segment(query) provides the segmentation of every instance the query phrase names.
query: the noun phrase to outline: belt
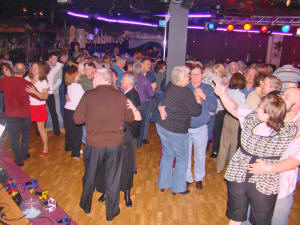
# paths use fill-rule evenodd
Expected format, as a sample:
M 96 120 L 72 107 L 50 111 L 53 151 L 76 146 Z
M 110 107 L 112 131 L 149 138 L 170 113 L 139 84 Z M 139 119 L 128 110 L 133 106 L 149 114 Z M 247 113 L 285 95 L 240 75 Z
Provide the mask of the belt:
M 262 157 L 255 155 L 252 154 L 248 152 L 242 147 L 240 147 L 241 152 L 246 155 L 251 157 L 250 162 L 249 160 L 249 164 L 253 164 L 258 159 L 269 159 L 278 160 L 282 157 L 280 156 L 272 156 Z M 248 171 L 246 175 L 245 181 L 248 182 L 251 177 L 254 174 L 250 174 Z

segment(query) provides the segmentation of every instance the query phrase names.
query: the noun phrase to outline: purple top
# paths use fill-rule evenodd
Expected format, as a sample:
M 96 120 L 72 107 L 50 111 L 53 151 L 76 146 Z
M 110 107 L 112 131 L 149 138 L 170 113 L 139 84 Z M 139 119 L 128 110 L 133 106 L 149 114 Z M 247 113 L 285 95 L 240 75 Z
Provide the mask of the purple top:
M 140 98 L 141 103 L 142 102 L 146 102 L 148 99 L 148 98 L 153 96 L 154 94 L 153 89 L 152 89 L 150 80 L 146 77 L 141 75 L 137 77 L 137 81 L 136 88 Z

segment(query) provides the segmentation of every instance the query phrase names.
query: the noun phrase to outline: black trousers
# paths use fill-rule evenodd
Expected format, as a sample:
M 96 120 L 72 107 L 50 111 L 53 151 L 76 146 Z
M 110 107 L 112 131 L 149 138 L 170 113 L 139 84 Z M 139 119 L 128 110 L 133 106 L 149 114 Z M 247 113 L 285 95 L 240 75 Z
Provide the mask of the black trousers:
M 98 174 L 100 166 L 104 165 L 105 169 L 105 173 L 104 177 L 105 181 L 105 190 L 106 216 L 107 220 L 111 220 L 119 211 L 120 191 L 120 181 L 122 165 L 121 150 L 121 145 L 117 146 L 105 147 L 93 147 L 86 144 L 84 151 L 83 156 L 85 171 L 83 178 L 83 186 L 81 198 L 79 206 L 87 212 L 89 212 L 91 208 L 93 194 L 95 187 L 96 178 Z
M 221 110 L 216 114 L 214 127 L 213 130 L 213 143 L 212 152 L 218 154 L 219 152 L 221 137 L 222 130 L 223 126 L 223 122 L 225 114 L 225 110 Z
M 134 174 L 136 170 L 136 139 L 134 139 L 129 129 L 127 129 L 124 134 L 123 142 L 122 147 L 122 157 L 123 161 L 121 177 L 120 186 L 120 190 L 122 191 L 126 191 L 131 189 L 133 185 L 133 180 Z
M 124 135 L 122 145 L 122 161 L 123 161 L 122 165 L 120 183 L 120 191 L 124 192 L 131 189 L 133 185 L 133 180 L 134 174 L 137 170 L 136 163 L 136 139 L 133 138 L 131 131 L 127 127 L 127 129 L 124 133 Z M 105 171 L 105 167 L 101 166 L 99 173 L 96 179 L 96 189 L 98 192 L 105 193 L 105 181 L 104 177 Z
M 25 118 L 7 117 L 6 118 L 7 125 L 7 129 L 10 139 L 12 148 L 16 163 L 21 164 L 23 163 L 27 156 L 29 147 L 30 131 L 30 117 Z M 21 138 L 21 143 L 20 140 L 20 136 Z
M 52 121 L 53 129 L 54 134 L 58 136 L 60 135 L 60 130 L 59 125 L 58 118 L 56 110 L 55 99 L 54 94 L 49 94 L 46 103 L 48 107 L 51 117 Z
M 76 125 L 73 119 L 74 110 L 64 109 L 64 113 L 65 131 L 65 149 L 66 151 L 70 151 L 71 149 L 72 153 L 71 156 L 74 157 L 79 157 L 80 155 L 80 151 L 82 136 L 82 126 L 80 125 Z

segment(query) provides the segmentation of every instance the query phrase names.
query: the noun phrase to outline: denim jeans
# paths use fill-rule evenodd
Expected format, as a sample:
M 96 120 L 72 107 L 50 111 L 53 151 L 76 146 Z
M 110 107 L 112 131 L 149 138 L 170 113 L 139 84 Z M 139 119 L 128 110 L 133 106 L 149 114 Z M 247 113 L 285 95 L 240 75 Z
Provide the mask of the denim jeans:
M 279 199 L 277 199 L 274 210 L 272 220 L 272 225 L 288 225 L 288 218 L 292 207 L 293 201 L 293 193 L 292 193 L 287 196 L 283 198 Z
M 210 119 L 207 125 L 208 127 L 208 140 L 211 140 L 213 133 L 213 129 L 214 127 L 216 114 L 212 114 L 211 116 L 210 114 Z
M 205 175 L 205 169 L 206 151 L 206 147 L 208 139 L 208 129 L 206 124 L 197 128 L 190 128 L 188 131 L 189 142 L 188 161 L 188 166 L 186 174 L 186 181 L 190 183 L 194 182 L 193 181 L 193 175 L 191 169 L 192 162 L 191 156 L 192 158 L 192 148 L 194 144 L 194 173 L 195 181 L 202 181 Z
M 145 124 L 143 132 L 143 140 L 146 139 L 146 135 L 149 127 L 151 112 L 152 112 L 152 101 L 153 103 L 152 97 L 150 97 L 147 102 L 148 103 L 146 112 L 145 117 Z
M 160 102 L 161 102 L 163 95 L 162 93 L 156 93 L 154 98 L 156 99 L 156 105 L 153 113 L 150 120 L 152 122 L 156 122 L 158 118 L 159 114 L 158 107 Z
M 65 84 L 61 83 L 60 87 L 59 88 L 59 95 L 60 109 L 61 117 L 64 118 L 64 107 L 66 102 L 65 91 Z
M 82 125 L 82 138 L 81 142 L 84 143 L 86 142 L 86 125 L 84 125 L 86 124 Z
M 188 134 L 174 133 L 167 130 L 160 126 L 161 125 L 156 124 L 157 131 L 160 137 L 162 148 L 162 155 L 160 163 L 158 186 L 161 189 L 166 189 L 170 188 L 172 192 L 177 193 L 186 191 L 186 176 L 187 164 L 188 142 Z M 172 172 L 174 156 L 176 158 L 176 162 L 174 172 L 172 177 Z
M 142 145 L 142 143 L 144 139 L 144 132 L 146 124 L 146 116 L 148 108 L 148 103 L 147 101 L 145 102 L 141 102 L 140 107 L 140 111 L 142 119 L 141 121 L 140 132 L 137 143 L 137 148 L 140 148 Z
M 11 143 L 12 148 L 16 163 L 23 163 L 27 156 L 29 147 L 30 131 L 30 117 L 22 118 L 10 117 L 6 117 L 7 127 L 8 132 Z M 20 140 L 20 136 L 21 138 L 21 143 Z

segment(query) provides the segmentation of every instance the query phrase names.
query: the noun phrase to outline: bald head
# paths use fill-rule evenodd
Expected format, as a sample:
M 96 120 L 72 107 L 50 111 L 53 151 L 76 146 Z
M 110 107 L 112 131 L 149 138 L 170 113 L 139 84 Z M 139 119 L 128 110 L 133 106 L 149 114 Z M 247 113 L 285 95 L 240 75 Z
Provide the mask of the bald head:
M 19 62 L 20 63 L 16 63 L 13 69 L 13 71 L 15 75 L 15 76 L 19 76 L 23 77 L 23 76 L 26 72 L 25 66 L 24 64 Z
M 282 97 L 284 100 L 286 104 L 287 108 L 287 112 L 292 112 L 296 113 L 300 112 L 300 89 L 298 88 L 289 88 L 283 93 Z

